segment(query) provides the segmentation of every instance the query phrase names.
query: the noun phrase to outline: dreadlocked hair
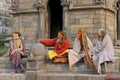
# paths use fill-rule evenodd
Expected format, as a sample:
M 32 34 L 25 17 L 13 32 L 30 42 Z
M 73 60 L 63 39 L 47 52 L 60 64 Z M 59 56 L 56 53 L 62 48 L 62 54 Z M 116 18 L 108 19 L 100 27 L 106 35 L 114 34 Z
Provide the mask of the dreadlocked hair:
M 82 28 L 82 40 L 83 48 L 86 54 L 85 58 L 86 58 L 87 63 L 90 68 L 91 69 L 96 72 L 97 72 L 97 71 L 93 63 L 93 62 L 90 57 L 88 44 L 87 39 L 87 37 L 85 32 Z

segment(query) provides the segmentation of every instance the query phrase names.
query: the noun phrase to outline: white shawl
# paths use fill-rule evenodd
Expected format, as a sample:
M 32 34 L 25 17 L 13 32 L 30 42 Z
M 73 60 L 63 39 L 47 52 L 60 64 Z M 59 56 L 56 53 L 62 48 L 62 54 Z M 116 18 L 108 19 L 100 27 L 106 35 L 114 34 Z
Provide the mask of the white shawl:
M 80 40 L 77 38 L 75 38 L 74 45 L 73 44 L 73 49 L 71 50 L 69 50 L 68 58 L 69 56 L 68 60 L 69 58 L 69 66 L 71 69 L 73 65 L 77 62 L 83 57 L 86 55 L 84 54 L 79 54 L 81 49 Z M 88 45 L 90 49 L 94 48 L 93 47 L 92 43 L 87 36 Z M 92 51 L 93 50 L 91 50 L 91 51 Z
M 114 61 L 114 51 L 112 42 L 108 34 L 106 34 L 102 42 L 100 42 L 97 40 L 96 46 L 94 50 L 93 61 L 95 66 L 98 71 L 99 74 L 101 70 L 100 64 L 106 61 Z
M 73 50 L 78 53 L 80 52 L 81 48 L 80 42 L 78 38 L 75 38 L 74 45 L 73 46 Z M 93 45 L 89 38 L 87 36 L 88 46 L 89 47 L 92 52 L 93 50 Z

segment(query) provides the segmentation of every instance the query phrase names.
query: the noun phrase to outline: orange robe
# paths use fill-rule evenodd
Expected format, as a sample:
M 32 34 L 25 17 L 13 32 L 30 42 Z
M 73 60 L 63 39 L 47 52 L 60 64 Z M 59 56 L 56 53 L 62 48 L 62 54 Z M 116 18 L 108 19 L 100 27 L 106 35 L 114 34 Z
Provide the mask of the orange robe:
M 69 41 L 67 40 L 66 39 L 62 45 L 60 42 L 56 42 L 56 40 L 54 39 L 50 39 L 52 40 L 39 40 L 39 42 L 45 45 L 50 46 L 55 46 L 55 50 L 53 51 L 48 51 L 48 54 L 50 58 L 51 59 L 56 56 L 58 55 L 62 55 L 67 52 L 68 52 L 69 45 Z

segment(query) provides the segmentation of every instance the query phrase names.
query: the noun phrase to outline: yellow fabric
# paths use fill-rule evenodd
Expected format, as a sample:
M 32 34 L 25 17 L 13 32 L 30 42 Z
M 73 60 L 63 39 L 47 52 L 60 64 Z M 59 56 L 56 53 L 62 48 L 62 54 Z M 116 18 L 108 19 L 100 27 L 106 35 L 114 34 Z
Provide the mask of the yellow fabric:
M 59 54 L 57 54 L 57 53 L 52 50 L 49 50 L 48 53 L 49 58 L 51 59 Z M 68 53 L 68 49 L 64 51 L 65 52 L 60 53 L 60 57 L 61 56 L 65 54 Z

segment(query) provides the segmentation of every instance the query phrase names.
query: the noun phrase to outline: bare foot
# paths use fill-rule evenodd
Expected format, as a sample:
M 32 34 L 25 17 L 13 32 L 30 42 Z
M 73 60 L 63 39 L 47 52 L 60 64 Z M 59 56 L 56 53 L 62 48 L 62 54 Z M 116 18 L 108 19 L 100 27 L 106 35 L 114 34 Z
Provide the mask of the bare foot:
M 13 70 L 13 74 L 17 73 L 17 71 L 15 70 Z

